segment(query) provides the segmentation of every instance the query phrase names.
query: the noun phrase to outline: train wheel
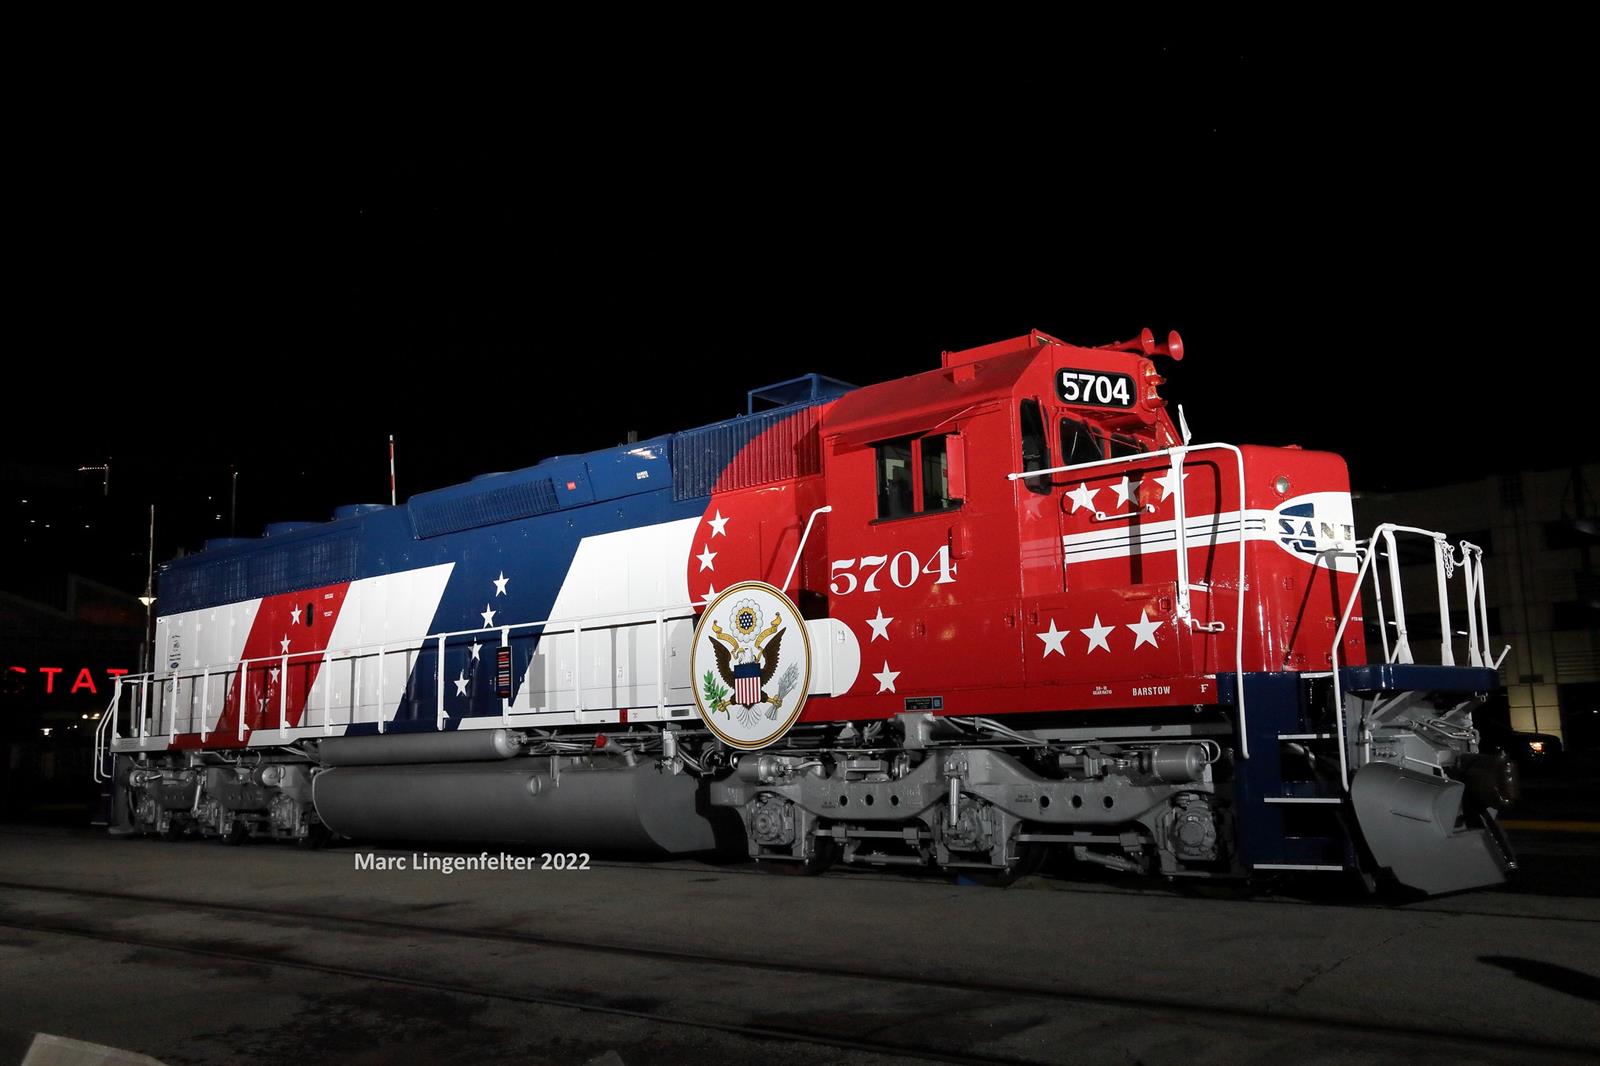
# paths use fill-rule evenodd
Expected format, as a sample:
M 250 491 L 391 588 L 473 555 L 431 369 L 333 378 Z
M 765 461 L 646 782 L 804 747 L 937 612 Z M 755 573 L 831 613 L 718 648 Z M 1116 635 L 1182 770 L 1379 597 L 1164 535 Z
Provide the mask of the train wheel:
M 322 849 L 332 838 L 332 833 L 325 825 L 319 822 L 310 826 L 306 835 L 296 838 L 296 845 L 301 848 L 309 850 Z
M 161 831 L 160 838 L 166 841 L 177 841 L 183 839 L 186 827 L 175 819 L 171 819 L 164 830 Z
M 1024 877 L 1036 872 L 1042 865 L 1046 852 L 1042 845 L 1035 843 L 1019 844 L 1017 856 L 1005 867 L 986 870 L 961 869 L 952 871 L 960 877 L 986 887 L 1007 887 Z
M 229 846 L 239 846 L 245 843 L 250 837 L 249 827 L 242 821 L 236 820 L 230 826 L 228 830 L 221 838 L 223 844 Z
M 770 861 L 759 864 L 770 872 L 791 876 L 815 876 L 824 872 L 832 866 L 839 856 L 836 841 L 830 837 L 816 837 L 813 842 L 813 852 L 811 857 L 802 862 L 788 861 Z

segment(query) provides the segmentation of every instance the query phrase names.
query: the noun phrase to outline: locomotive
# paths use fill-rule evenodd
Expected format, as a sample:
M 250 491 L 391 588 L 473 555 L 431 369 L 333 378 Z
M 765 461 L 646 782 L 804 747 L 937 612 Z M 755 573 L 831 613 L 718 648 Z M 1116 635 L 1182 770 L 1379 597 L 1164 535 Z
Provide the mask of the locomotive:
M 474 479 L 390 505 L 340 506 L 329 521 L 270 524 L 260 539 L 219 539 L 160 568 L 154 670 L 121 678 L 96 735 L 95 776 L 114 784 L 123 828 L 178 837 L 514 842 L 549 849 L 643 849 L 680 855 L 737 844 L 774 871 L 815 874 L 836 862 L 937 867 L 983 882 L 1008 884 L 1056 852 L 1077 863 L 1192 882 L 1292 872 L 1344 873 L 1432 894 L 1501 882 L 1516 863 L 1495 819 L 1513 788 L 1504 758 L 1479 750 L 1471 714 L 1497 684 L 1479 548 L 1437 532 L 1384 524 L 1358 537 L 1345 462 L 1323 451 L 1196 442 L 1163 397 L 1157 360 L 1183 358 L 1179 336 L 1090 347 L 1037 332 L 942 356 L 937 369 L 861 388 L 815 374 L 749 391 L 745 414 L 724 422 Z M 1411 646 L 1397 546 L 1418 539 L 1435 568 L 1442 635 L 1436 651 Z

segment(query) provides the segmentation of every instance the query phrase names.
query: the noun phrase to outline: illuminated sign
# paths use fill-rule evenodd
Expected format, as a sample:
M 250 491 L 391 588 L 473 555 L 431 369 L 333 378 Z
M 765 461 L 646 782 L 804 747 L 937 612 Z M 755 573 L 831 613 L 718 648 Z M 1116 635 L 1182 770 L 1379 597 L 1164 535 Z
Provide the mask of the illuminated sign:
M 94 695 L 100 694 L 101 686 L 110 687 L 117 677 L 128 674 L 129 670 L 122 668 L 106 668 L 100 671 L 105 677 L 97 683 L 95 671 L 88 667 L 80 667 L 75 670 L 59 666 L 44 666 L 30 667 L 15 665 L 8 667 L 4 689 L 7 694 L 21 694 L 29 678 L 43 677 L 43 694 L 48 695 L 72 695 L 84 692 Z

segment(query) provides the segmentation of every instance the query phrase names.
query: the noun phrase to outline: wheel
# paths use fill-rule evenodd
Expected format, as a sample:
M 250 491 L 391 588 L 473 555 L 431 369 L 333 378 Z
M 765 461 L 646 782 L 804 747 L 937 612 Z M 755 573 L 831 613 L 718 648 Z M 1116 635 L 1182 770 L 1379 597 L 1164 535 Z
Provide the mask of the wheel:
M 1037 871 L 1043 863 L 1046 851 L 1042 845 L 1035 843 L 1019 844 L 1017 856 L 1005 867 L 986 870 L 958 869 L 952 871 L 960 878 L 964 878 L 978 885 L 988 887 L 1006 887 Z
M 161 839 L 167 841 L 177 841 L 182 839 L 185 835 L 186 826 L 174 819 L 170 820 L 166 828 L 160 832 Z
M 838 856 L 837 842 L 831 837 L 816 837 L 813 841 L 813 851 L 811 857 L 802 862 L 777 860 L 764 862 L 759 865 L 771 872 L 789 876 L 815 876 L 824 872 L 834 864 Z
M 332 832 L 322 823 L 318 822 L 309 827 L 307 834 L 296 839 L 296 845 L 302 849 L 311 850 L 319 850 L 332 840 Z
M 249 827 L 242 820 L 235 820 L 230 825 L 229 829 L 221 838 L 223 844 L 229 846 L 239 846 L 245 843 L 250 837 Z

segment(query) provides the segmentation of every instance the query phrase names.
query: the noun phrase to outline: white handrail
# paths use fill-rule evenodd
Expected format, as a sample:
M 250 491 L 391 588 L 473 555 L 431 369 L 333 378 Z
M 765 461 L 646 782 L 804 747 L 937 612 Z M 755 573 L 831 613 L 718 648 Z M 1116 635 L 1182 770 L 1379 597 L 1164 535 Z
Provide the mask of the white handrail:
M 832 512 L 832 505 L 825 505 L 812 511 L 807 521 L 799 544 L 781 590 L 786 594 L 801 560 L 802 554 L 812 529 L 813 524 L 819 515 Z
M 1454 666 L 1454 656 L 1449 618 L 1448 585 L 1453 566 L 1453 556 L 1448 547 L 1448 536 L 1438 531 L 1384 522 L 1375 528 L 1365 550 L 1355 552 L 1361 564 L 1332 641 L 1331 665 L 1342 787 L 1349 791 L 1349 773 L 1339 652 L 1346 629 L 1360 600 L 1362 584 L 1371 569 L 1380 628 L 1384 635 L 1385 663 L 1413 664 L 1414 660 L 1409 643 L 1395 534 L 1404 533 L 1427 537 L 1435 542 L 1434 562 L 1441 623 L 1441 665 Z M 1489 642 L 1486 588 L 1482 564 L 1482 549 L 1468 541 L 1462 541 L 1463 575 L 1469 618 L 1468 639 L 1471 646 L 1471 664 L 1494 669 Z M 1382 589 L 1374 563 L 1381 543 L 1387 555 L 1397 640 L 1392 651 L 1388 648 Z
M 324 732 L 330 733 L 333 713 L 331 665 L 353 661 L 356 671 L 348 704 L 352 724 L 360 701 L 360 660 L 393 652 L 396 642 L 392 640 L 338 648 L 280 653 L 233 661 L 226 664 L 209 663 L 189 671 L 172 671 L 160 678 L 155 671 L 118 676 L 110 712 L 97 727 L 97 750 L 109 752 L 119 736 L 111 721 L 115 719 L 124 682 L 139 687 L 138 737 L 175 735 L 176 721 L 165 722 L 166 734 L 150 728 L 150 685 L 156 683 L 158 698 L 166 683 L 213 676 L 237 676 L 239 715 L 237 741 L 246 740 L 248 713 L 244 706 L 252 667 L 265 663 L 276 664 L 280 670 L 278 734 L 281 740 L 287 738 L 287 677 L 290 660 L 315 657 L 320 664 L 319 679 L 323 682 Z M 493 627 L 434 633 L 404 642 L 408 656 L 433 642 L 437 648 L 440 680 L 436 689 L 436 724 L 441 729 L 447 717 L 444 711 L 443 655 L 448 639 L 498 632 L 500 647 L 509 646 L 513 631 L 543 629 L 543 636 L 582 635 L 586 629 L 617 629 L 654 624 L 661 651 L 657 662 L 665 664 L 665 622 L 691 618 L 702 604 L 690 601 L 649 608 L 639 608 L 563 617 Z M 664 711 L 666 704 L 665 666 L 658 665 L 656 703 Z M 583 685 L 581 667 L 574 666 L 576 708 L 583 710 Z M 501 716 L 509 723 L 513 700 L 501 697 Z M 380 732 L 386 732 L 386 721 L 380 713 L 377 724 Z M 380 665 L 378 681 L 381 707 L 383 678 Z M 309 689 L 305 695 L 308 705 L 314 694 Z M 209 732 L 209 713 L 203 728 Z M 201 699 L 209 703 L 209 691 Z

